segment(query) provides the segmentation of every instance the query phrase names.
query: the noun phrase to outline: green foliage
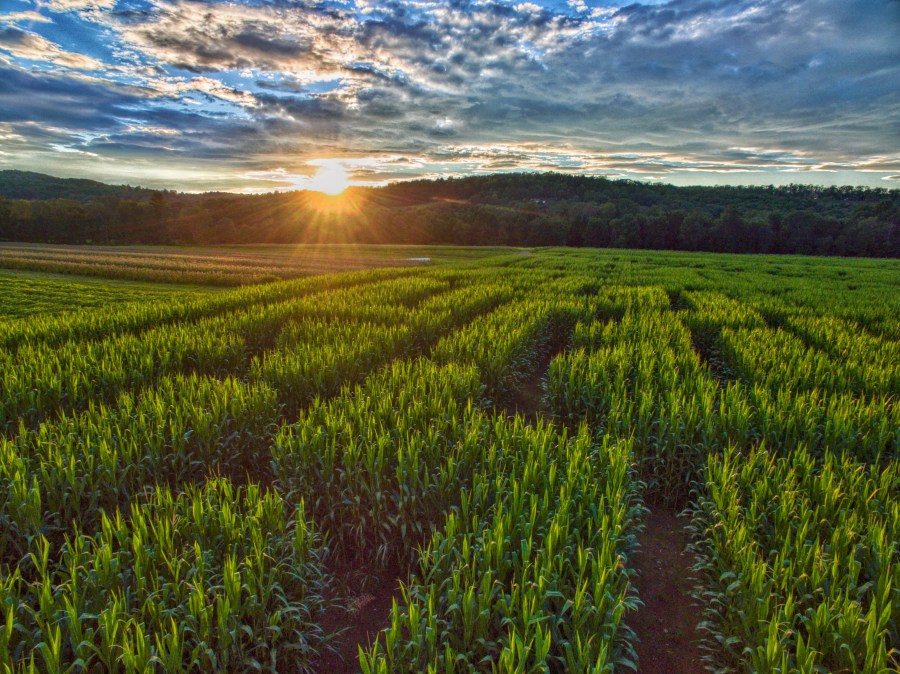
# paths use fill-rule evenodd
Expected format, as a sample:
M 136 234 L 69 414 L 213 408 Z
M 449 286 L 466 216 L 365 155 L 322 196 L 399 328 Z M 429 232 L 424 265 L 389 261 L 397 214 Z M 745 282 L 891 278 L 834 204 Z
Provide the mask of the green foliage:
M 685 187 L 559 174 L 502 174 L 453 179 L 406 181 L 381 188 L 351 188 L 336 201 L 307 191 L 261 195 L 200 195 L 152 192 L 17 172 L 0 172 L 0 240 L 67 243 L 222 244 L 271 243 L 294 244 L 424 244 L 549 246 L 554 245 L 699 251 L 899 257 L 900 249 L 900 189 L 790 185 L 781 187 Z M 76 270 L 60 261 L 44 261 L 45 268 Z M 220 273 L 218 283 L 240 282 L 232 274 Z M 269 274 L 284 275 L 285 270 L 273 269 Z M 260 269 L 258 279 L 268 275 Z
M 91 531 L 98 525 L 101 515 L 125 508 L 157 483 L 181 485 L 202 479 L 211 471 L 240 478 L 249 474 L 258 476 L 260 463 L 265 464 L 267 443 L 278 415 L 274 391 L 260 385 L 246 385 L 231 378 L 223 381 L 190 375 L 163 379 L 157 387 L 135 396 L 125 393 L 112 406 L 98 405 L 76 415 L 40 425 L 36 431 L 23 430 L 15 439 L 0 438 L 0 561 L 13 563 L 24 555 L 37 537 L 45 537 L 57 548 L 74 524 Z
M 302 505 L 292 509 L 274 492 L 251 486 L 236 489 L 228 480 L 215 480 L 200 488 L 191 487 L 178 496 L 166 488 L 156 489 L 144 502 L 103 516 L 93 535 L 77 532 L 67 539 L 57 559 L 50 556 L 50 545 L 42 536 L 33 541 L 28 554 L 13 572 L 0 577 L 0 606 L 7 629 L 0 644 L 0 665 L 8 671 L 36 660 L 40 669 L 48 672 L 90 670 L 141 672 L 280 670 L 284 665 L 308 672 L 325 636 L 312 620 L 324 606 L 327 583 L 323 565 L 325 552 L 319 535 L 307 520 Z
M 623 620 L 626 611 L 636 607 L 624 561 L 634 543 L 633 536 L 641 508 L 634 483 L 630 479 L 630 452 L 628 444 L 593 446 L 586 430 L 570 441 L 547 426 L 527 427 L 518 419 L 511 423 L 499 420 L 493 424 L 491 444 L 482 450 L 472 485 L 423 552 L 419 572 L 404 591 L 403 602 L 393 606 L 390 626 L 372 649 L 361 655 L 362 672 L 566 671 L 571 672 L 611 672 L 620 667 L 633 667 L 634 657 Z
M 621 321 L 578 324 L 574 336 L 575 351 L 555 358 L 548 373 L 548 399 L 551 409 L 558 418 L 574 426 L 584 419 L 599 432 L 612 437 L 633 438 L 636 457 L 642 462 L 644 477 L 656 495 L 669 502 L 679 502 L 686 497 L 705 452 L 717 445 L 717 387 L 692 348 L 689 332 L 667 308 L 668 298 L 659 290 L 638 289 L 631 293 L 619 293 L 624 312 Z
M 801 445 L 780 459 L 762 446 L 745 454 L 730 448 L 720 456 L 710 455 L 704 475 L 705 487 L 694 509 L 693 525 L 700 569 L 707 580 L 703 598 L 708 620 L 705 624 L 716 647 L 710 658 L 714 664 L 752 672 L 893 672 L 900 661 L 896 648 L 900 618 L 900 569 L 897 546 L 900 535 L 900 462 L 895 460 L 876 472 L 848 457 L 829 454 L 820 462 Z
M 507 248 L 468 249 L 459 247 L 391 246 L 353 246 L 335 245 L 179 247 L 165 246 L 63 246 L 48 244 L 0 243 L 0 267 L 20 271 L 5 273 L 31 275 L 35 272 L 84 276 L 82 283 L 91 283 L 91 277 L 150 282 L 157 284 L 196 284 L 208 286 L 243 286 L 279 280 L 380 268 L 394 269 L 424 267 L 485 257 L 510 252 Z M 0 199 L 0 222 L 3 205 Z M 4 239 L 0 225 L 0 242 Z
M 463 488 L 472 469 L 472 454 L 479 451 L 485 435 L 482 417 L 468 402 L 480 398 L 481 385 L 473 368 L 453 365 L 441 367 L 427 361 L 398 362 L 363 385 L 349 390 L 333 401 L 316 401 L 296 424 L 284 427 L 274 441 L 273 452 L 276 480 L 286 492 L 304 497 L 316 519 L 331 533 L 335 554 L 341 559 L 390 561 L 408 556 Z
M 113 334 L 136 333 L 173 322 L 187 322 L 258 304 L 264 305 L 313 293 L 398 277 L 402 272 L 392 270 L 361 272 L 316 277 L 285 283 L 253 286 L 196 299 L 185 298 L 178 301 L 132 304 L 110 304 L 95 309 L 57 315 L 39 312 L 22 320 L 0 322 L 0 347 L 15 351 L 22 343 L 59 345 L 66 341 L 78 341 L 103 337 Z
M 631 617 L 638 608 L 632 558 L 647 503 L 688 507 L 710 668 L 744 672 L 889 672 L 899 668 L 900 409 L 897 405 L 900 332 L 897 263 L 552 249 L 484 257 L 477 262 L 439 268 L 362 271 L 59 313 L 0 321 L 0 671 L 316 671 L 337 630 L 347 574 L 400 575 L 405 584 L 380 633 L 358 656 L 363 672 L 609 672 L 637 668 Z M 537 398 L 527 420 L 512 412 L 525 388 Z M 239 258 L 218 260 L 232 279 L 249 272 Z
M 2 170 L 0 174 L 0 196 L 15 199 L 47 199 L 58 198 L 82 201 L 112 196 L 138 200 L 149 199 L 154 192 L 145 188 L 126 186 L 112 186 L 92 180 L 83 179 L 61 178 L 35 172 L 15 170 Z
M 0 294 L 4 299 L 0 309 L 0 330 L 6 332 L 15 329 L 22 318 L 38 315 L 44 317 L 52 314 L 105 306 L 115 303 L 138 303 L 142 306 L 158 300 L 174 300 L 178 303 L 192 295 L 202 296 L 206 294 L 205 289 L 156 284 L 136 283 L 124 281 L 82 279 L 77 282 L 70 278 L 26 272 L 5 272 L 0 272 Z

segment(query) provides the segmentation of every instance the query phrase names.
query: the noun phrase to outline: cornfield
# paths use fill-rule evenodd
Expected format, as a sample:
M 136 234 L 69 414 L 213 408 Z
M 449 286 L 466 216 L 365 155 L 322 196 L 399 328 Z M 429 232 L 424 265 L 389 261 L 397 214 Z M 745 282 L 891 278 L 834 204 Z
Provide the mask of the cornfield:
M 186 289 L 63 311 L 26 311 L 36 281 L 8 283 L 17 306 L 0 324 L 0 672 L 318 672 L 340 647 L 358 590 L 388 578 L 402 583 L 371 640 L 357 644 L 348 672 L 615 672 L 640 668 L 633 618 L 643 608 L 634 561 L 649 512 L 659 507 L 683 513 L 690 544 L 705 665 L 710 671 L 883 673 L 900 670 L 900 272 L 895 262 L 829 260 L 548 249 L 416 268 L 363 270 L 251 285 L 263 263 L 215 251 L 183 281 L 245 285 L 215 292 Z M 73 258 L 37 248 L 3 252 L 2 263 L 116 276 L 86 249 Z M 162 279 L 194 264 L 155 250 L 111 253 L 122 279 Z M 272 265 L 275 276 L 299 275 Z

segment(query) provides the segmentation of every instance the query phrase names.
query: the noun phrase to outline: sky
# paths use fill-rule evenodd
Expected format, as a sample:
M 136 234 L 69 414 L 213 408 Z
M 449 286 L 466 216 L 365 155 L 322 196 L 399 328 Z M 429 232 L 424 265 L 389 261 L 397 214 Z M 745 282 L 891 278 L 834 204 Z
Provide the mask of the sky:
M 587 0 L 508 1 L 253 0 L 0 0 L 0 167 L 189 191 L 223 190 L 249 192 L 315 187 L 322 176 L 346 176 L 351 184 L 376 185 L 397 180 L 516 171 L 555 171 L 678 184 L 808 184 L 900 187 L 900 0 L 682 0 L 630 3 Z

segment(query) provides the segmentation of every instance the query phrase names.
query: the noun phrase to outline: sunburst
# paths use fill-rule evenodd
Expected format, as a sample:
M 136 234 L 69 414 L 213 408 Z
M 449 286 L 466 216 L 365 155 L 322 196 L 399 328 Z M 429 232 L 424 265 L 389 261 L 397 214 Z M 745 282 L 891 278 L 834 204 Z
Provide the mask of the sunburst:
M 332 196 L 336 196 L 345 191 L 350 184 L 349 174 L 343 165 L 335 163 L 330 163 L 321 166 L 313 177 L 312 177 L 307 185 L 308 189 L 326 194 Z

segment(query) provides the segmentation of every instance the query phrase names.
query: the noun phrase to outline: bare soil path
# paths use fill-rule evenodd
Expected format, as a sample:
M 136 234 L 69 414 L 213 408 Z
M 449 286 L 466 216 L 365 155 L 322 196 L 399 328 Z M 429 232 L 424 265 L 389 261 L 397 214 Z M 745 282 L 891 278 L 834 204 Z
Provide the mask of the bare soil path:
M 543 349 L 534 368 L 512 393 L 502 406 L 502 410 L 510 419 L 517 414 L 523 417 L 527 423 L 532 424 L 544 415 L 544 382 L 550 368 L 550 364 L 554 357 L 564 352 L 566 347 L 566 341 L 558 341 Z
M 316 671 L 322 674 L 347 674 L 359 672 L 358 647 L 366 648 L 374 642 L 379 632 L 390 626 L 390 615 L 393 599 L 401 600 L 400 581 L 400 571 L 392 570 L 374 583 L 370 583 L 366 589 L 345 598 L 346 608 L 337 608 L 327 611 L 320 625 L 326 632 L 341 631 L 334 641 L 332 651 L 327 651 L 319 660 Z
M 542 357 L 538 366 L 514 392 L 505 406 L 507 416 L 512 417 L 517 414 L 524 417 L 528 423 L 534 423 L 542 413 L 543 380 L 547 373 L 552 353 Z
M 684 550 L 689 540 L 681 523 L 674 513 L 656 505 L 649 514 L 646 528 L 639 537 L 640 548 L 635 557 L 635 566 L 640 574 L 635 584 L 643 604 L 629 622 L 639 638 L 637 648 L 639 674 L 698 674 L 704 671 L 699 645 L 700 634 L 696 626 L 700 619 L 700 610 L 690 595 L 693 584 L 691 577 L 692 556 Z

